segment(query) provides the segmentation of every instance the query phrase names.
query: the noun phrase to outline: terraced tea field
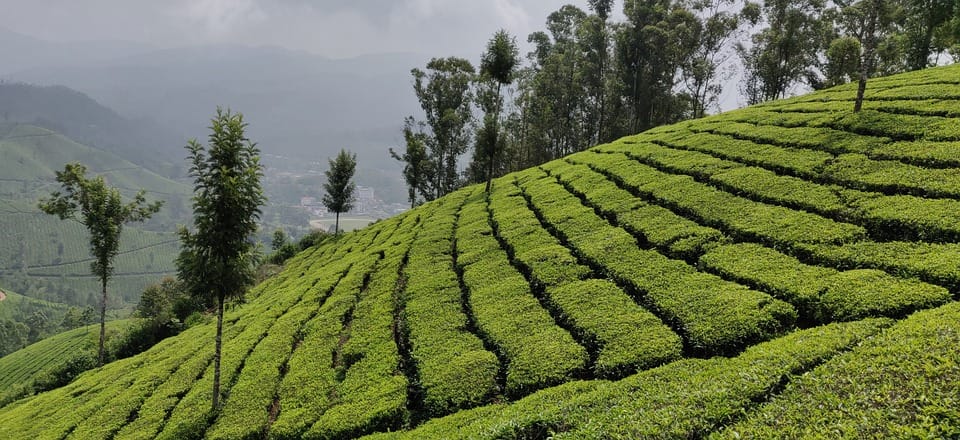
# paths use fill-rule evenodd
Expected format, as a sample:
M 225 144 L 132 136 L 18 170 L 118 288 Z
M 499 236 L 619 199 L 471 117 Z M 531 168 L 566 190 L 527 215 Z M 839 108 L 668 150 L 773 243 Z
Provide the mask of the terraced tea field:
M 477 185 L 297 255 L 280 275 L 253 289 L 246 304 L 227 312 L 223 365 L 224 405 L 218 413 L 210 410 L 213 326 L 198 326 L 139 355 L 87 373 L 66 387 L 0 408 L 0 438 L 134 439 L 351 438 L 371 434 L 376 438 L 642 438 L 951 437 L 960 434 L 960 350 L 960 304 L 960 123 L 960 67 L 948 67 L 870 81 L 864 112 L 853 115 L 854 85 L 649 131 L 496 180 L 489 196 Z
M 65 361 L 71 356 L 85 349 L 96 350 L 97 342 L 99 335 L 99 323 L 71 330 L 46 338 L 17 351 L 0 358 L 0 396 L 14 387 L 25 384 L 33 380 L 38 373 Z M 107 322 L 109 332 L 123 329 L 129 324 L 130 320 L 120 320 Z

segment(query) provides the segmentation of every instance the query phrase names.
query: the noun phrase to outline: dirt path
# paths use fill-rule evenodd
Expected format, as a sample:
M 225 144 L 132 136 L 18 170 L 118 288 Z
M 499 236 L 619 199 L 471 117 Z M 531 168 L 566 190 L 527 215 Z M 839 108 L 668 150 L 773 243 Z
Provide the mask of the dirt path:
M 1 290 L 0 291 L 0 301 L 2 301 L 6 299 L 6 297 L 5 293 Z

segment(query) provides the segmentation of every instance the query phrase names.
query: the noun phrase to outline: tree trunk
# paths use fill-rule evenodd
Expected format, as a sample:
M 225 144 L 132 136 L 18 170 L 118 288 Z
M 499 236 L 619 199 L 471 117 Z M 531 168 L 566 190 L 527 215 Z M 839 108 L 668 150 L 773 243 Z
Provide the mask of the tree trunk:
M 101 278 L 102 291 L 100 315 L 100 328 L 98 354 L 98 367 L 102 367 L 104 365 L 105 357 L 105 314 L 107 298 L 107 277 Z
M 339 222 L 339 218 L 340 212 L 338 211 L 336 212 L 335 229 L 334 234 L 337 235 L 340 233 Z
M 861 111 L 865 92 L 869 76 L 872 72 L 875 58 L 876 36 L 876 29 L 879 16 L 878 5 L 874 2 L 867 25 L 864 38 L 864 49 L 860 72 L 856 99 L 854 108 L 854 112 L 857 113 Z
M 221 368 L 222 333 L 223 315 L 224 306 L 222 296 L 218 300 L 217 331 L 215 341 L 214 374 L 212 408 L 213 412 L 218 411 L 220 404 L 220 390 Z
M 600 84 L 599 97 L 598 95 L 599 107 L 598 124 L 596 138 L 596 143 L 600 143 L 604 141 L 605 105 L 605 59 L 607 52 L 606 20 L 604 19 L 601 25 L 601 36 L 603 39 L 603 43 L 601 46 L 599 56 L 598 76 Z

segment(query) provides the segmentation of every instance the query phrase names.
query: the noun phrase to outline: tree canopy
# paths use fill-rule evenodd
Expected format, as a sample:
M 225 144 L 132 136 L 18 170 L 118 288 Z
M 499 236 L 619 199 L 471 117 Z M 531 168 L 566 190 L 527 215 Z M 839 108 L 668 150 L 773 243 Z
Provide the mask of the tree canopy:
M 349 211 L 353 206 L 355 199 L 355 185 L 352 180 L 356 169 L 356 155 L 342 149 L 336 158 L 328 160 L 330 168 L 325 172 L 328 181 L 324 184 L 325 193 L 323 197 L 323 203 L 326 208 L 336 213 L 336 219 L 334 233 L 340 233 L 339 222 L 340 213 Z
M 194 180 L 194 195 L 192 199 L 194 214 L 193 230 L 181 228 L 179 232 L 182 249 L 176 261 L 179 277 L 192 296 L 206 300 L 213 300 L 217 306 L 217 333 L 215 343 L 215 375 L 213 389 L 213 409 L 218 408 L 223 311 L 225 300 L 241 297 L 255 280 L 256 247 L 252 239 L 257 230 L 261 207 L 266 201 L 260 182 L 263 173 L 258 147 L 245 136 L 246 125 L 241 114 L 218 108 L 210 127 L 207 147 L 192 139 L 186 147 L 189 153 L 190 168 L 189 173 Z
M 135 195 L 132 201 L 125 203 L 119 189 L 108 186 L 103 176 L 86 177 L 86 167 L 79 163 L 67 163 L 63 171 L 56 171 L 56 181 L 61 184 L 61 189 L 52 193 L 50 197 L 40 201 L 39 208 L 45 213 L 58 216 L 61 220 L 75 219 L 85 226 L 90 234 L 90 251 L 94 258 L 91 264 L 91 272 L 101 280 L 100 333 L 98 349 L 98 365 L 103 365 L 104 361 L 105 326 L 107 299 L 107 284 L 114 271 L 113 260 L 119 252 L 119 243 L 123 225 L 127 223 L 144 221 L 160 210 L 163 201 L 148 203 L 142 190 Z

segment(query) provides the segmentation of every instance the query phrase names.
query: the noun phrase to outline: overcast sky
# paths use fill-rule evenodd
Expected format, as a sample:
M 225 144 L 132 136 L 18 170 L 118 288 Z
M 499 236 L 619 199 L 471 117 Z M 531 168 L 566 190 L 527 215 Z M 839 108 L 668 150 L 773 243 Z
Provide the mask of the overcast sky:
M 117 40 L 147 43 L 162 47 L 229 42 L 250 45 L 273 45 L 337 58 L 376 53 L 399 52 L 415 52 L 435 56 L 455 55 L 476 58 L 482 51 L 487 39 L 498 29 L 504 28 L 524 43 L 528 33 L 543 29 L 546 16 L 564 4 L 570 3 L 586 8 L 586 0 L 559 1 L 543 0 L 0 0 L 0 26 L 19 33 L 52 41 Z

